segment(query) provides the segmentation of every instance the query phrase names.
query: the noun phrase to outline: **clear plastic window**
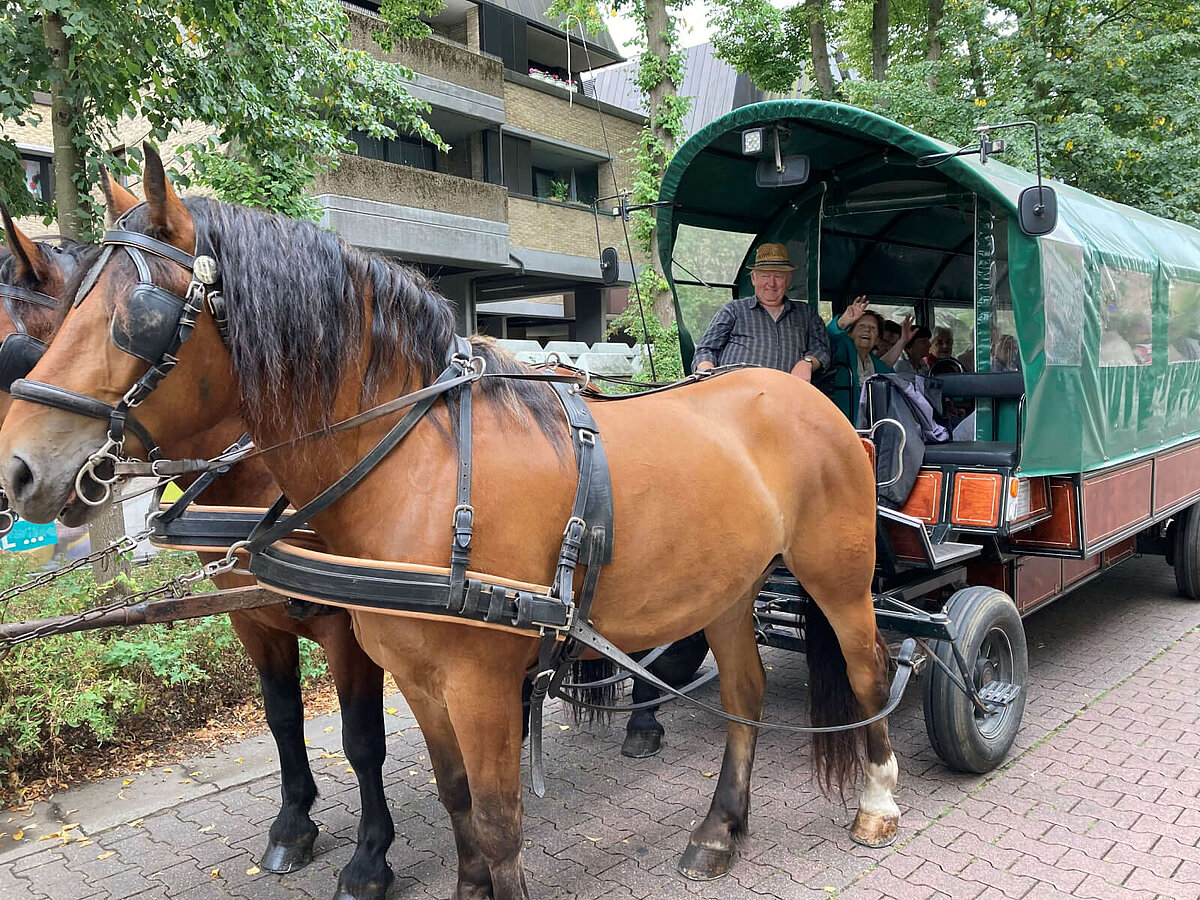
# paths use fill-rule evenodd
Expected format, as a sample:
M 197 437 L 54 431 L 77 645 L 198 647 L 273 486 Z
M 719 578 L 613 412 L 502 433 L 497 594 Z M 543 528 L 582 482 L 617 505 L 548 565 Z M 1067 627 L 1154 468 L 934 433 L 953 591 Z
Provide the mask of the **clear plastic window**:
M 1168 362 L 1173 363 L 1200 360 L 1200 283 L 1172 279 L 1169 284 L 1168 349 Z
M 688 225 L 680 225 L 673 248 L 673 276 L 676 281 L 696 281 L 714 285 L 732 286 L 737 283 L 741 267 L 755 235 L 751 233 L 715 230 Z M 807 261 L 792 257 L 792 264 L 798 267 L 797 272 L 802 273 L 806 269 Z
M 1045 365 L 1081 366 L 1082 362 L 1082 343 L 1086 290 L 1083 249 L 1079 246 L 1043 238 L 1041 242 L 1043 287 L 1046 333 L 1045 342 Z
M 1103 265 L 1100 268 L 1100 306 L 1101 334 L 1099 356 L 1101 367 L 1119 367 L 1148 365 L 1152 362 L 1151 325 L 1152 276 L 1146 273 Z
M 973 351 L 974 343 L 974 310 L 969 307 L 951 307 L 935 305 L 932 310 L 931 329 L 933 333 L 931 344 L 930 355 L 936 358 L 952 357 L 957 358 L 967 351 Z
M 693 337 L 697 341 L 706 331 L 717 311 L 734 297 L 730 288 L 726 286 L 705 287 L 697 285 L 677 284 L 676 290 L 682 315 L 683 322 Z

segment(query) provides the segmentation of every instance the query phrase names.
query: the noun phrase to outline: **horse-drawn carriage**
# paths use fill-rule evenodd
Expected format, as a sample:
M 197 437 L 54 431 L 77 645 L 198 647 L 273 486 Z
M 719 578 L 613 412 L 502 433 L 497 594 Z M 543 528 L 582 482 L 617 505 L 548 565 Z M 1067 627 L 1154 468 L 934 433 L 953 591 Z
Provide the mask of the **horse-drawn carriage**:
M 354 631 L 364 672 L 346 745 L 364 794 L 360 848 L 339 882 L 345 896 L 381 897 L 392 877 L 384 857 L 392 835 L 381 785 L 380 666 L 393 671 L 420 721 L 460 849 L 462 893 L 525 897 L 520 858 L 520 678 L 530 671 L 535 701 L 564 685 L 564 662 L 589 649 L 646 675 L 625 653 L 708 628 L 730 720 L 725 760 L 710 812 L 693 833 L 680 868 L 693 879 L 727 872 L 745 822 L 764 677 L 754 641 L 809 650 L 817 755 L 828 781 L 845 784 L 860 763 L 865 777 L 852 837 L 874 847 L 896 838 L 896 767 L 884 721 L 906 679 L 887 684 L 888 650 L 875 625 L 932 643 L 926 655 L 925 717 L 937 753 L 955 768 L 984 772 L 1002 760 L 1019 726 L 1028 675 L 1021 616 L 1141 549 L 1167 552 L 1187 593 L 1200 594 L 1200 516 L 1185 513 L 1200 496 L 1197 334 L 1200 234 L 995 164 L 967 159 L 888 120 L 834 104 L 786 101 L 742 108 L 704 129 L 681 148 L 663 180 L 658 242 L 676 297 L 685 362 L 691 359 L 691 332 L 739 287 L 746 258 L 761 241 L 785 242 L 801 268 L 797 296 L 833 313 L 858 293 L 971 337 L 970 372 L 940 379 L 944 394 L 973 409 L 976 438 L 923 446 L 919 465 L 897 464 L 920 440 L 888 418 L 885 383 L 867 381 L 858 436 L 834 406 L 793 378 L 761 369 L 709 376 L 640 399 L 585 399 L 577 373 L 522 368 L 487 342 L 455 338 L 450 305 L 410 272 L 369 258 L 310 227 L 203 200 L 179 201 L 154 153 L 147 153 L 147 204 L 108 195 L 120 224 L 71 284 L 66 323 L 32 372 L 0 347 L 0 369 L 17 400 L 0 433 L 0 474 L 22 514 L 83 519 L 120 473 L 213 475 L 250 451 L 246 444 L 221 452 L 246 423 L 274 477 L 300 509 L 289 515 L 284 497 L 264 516 L 239 492 L 237 508 L 176 506 L 153 523 L 160 542 L 217 552 L 225 576 L 250 550 L 250 570 L 275 592 L 340 608 L 340 641 Z M 276 871 L 303 863 L 312 850 L 311 777 L 284 772 L 284 805 L 267 853 Z M 1020 344 L 1020 371 L 993 372 L 991 345 L 1009 334 Z M 898 502 L 876 506 L 877 490 L 912 481 Z M 902 674 L 912 669 L 912 644 L 897 654 Z M 264 673 L 264 698 L 287 692 Z M 895 457 L 867 461 L 890 440 Z
M 790 296 L 812 303 L 828 322 L 859 294 L 896 318 L 911 313 L 921 324 L 947 326 L 968 345 L 954 373 L 935 379 L 943 395 L 974 407 L 973 439 L 926 444 L 899 503 L 879 506 L 876 605 L 880 626 L 933 641 L 924 684 L 926 725 L 935 750 L 952 767 L 981 773 L 1000 762 L 1018 730 L 1028 673 L 1021 618 L 1138 552 L 1165 554 L 1185 595 L 1200 598 L 1200 232 L 1059 184 L 1047 189 L 1027 173 L 986 157 L 999 149 L 986 133 L 968 156 L 886 119 L 851 107 L 811 101 L 777 101 L 740 108 L 707 126 L 680 148 L 665 174 L 658 215 L 660 261 L 674 291 L 685 365 L 719 303 L 750 293 L 747 264 L 762 241 L 785 243 L 797 271 Z M 797 646 L 789 627 L 800 621 L 802 586 L 781 570 L 768 583 L 757 608 L 761 641 L 776 646 Z M 871 378 L 859 405 L 859 427 L 886 440 L 884 385 Z M 998 365 L 993 346 L 1015 336 L 1020 365 Z M 1058 222 L 1028 216 L 1052 189 Z M 828 381 L 835 401 L 850 381 L 836 371 Z M 881 483 L 896 480 L 898 463 L 890 459 L 878 474 Z

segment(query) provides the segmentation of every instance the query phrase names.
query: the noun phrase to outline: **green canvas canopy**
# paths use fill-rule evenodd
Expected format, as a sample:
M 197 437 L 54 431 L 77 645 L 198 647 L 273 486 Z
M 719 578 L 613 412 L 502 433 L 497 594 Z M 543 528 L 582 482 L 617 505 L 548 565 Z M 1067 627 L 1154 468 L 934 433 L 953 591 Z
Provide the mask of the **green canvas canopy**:
M 827 317 L 861 292 L 886 309 L 935 311 L 955 326 L 955 337 L 974 346 L 969 360 L 980 373 L 998 367 L 992 344 L 1015 336 L 1025 385 L 1021 469 L 1027 475 L 1063 474 L 1103 468 L 1200 435 L 1200 231 L 1057 183 L 1058 225 L 1044 237 L 1029 237 L 1017 227 L 1017 195 L 1037 181 L 1032 174 L 978 155 L 953 158 L 936 167 L 916 167 L 917 158 L 954 148 L 870 112 L 820 101 L 780 100 L 742 107 L 704 127 L 680 148 L 664 175 L 657 231 L 661 261 L 675 296 L 685 365 L 690 365 L 695 340 L 724 300 L 750 293 L 745 262 L 760 242 L 785 242 L 797 271 L 790 296 L 818 305 Z M 811 164 L 810 176 L 799 186 L 759 187 L 755 175 L 760 158 L 773 162 L 776 125 L 782 154 L 804 154 Z M 743 155 L 742 131 L 767 126 L 762 156 Z M 979 428 L 992 427 L 983 409 Z

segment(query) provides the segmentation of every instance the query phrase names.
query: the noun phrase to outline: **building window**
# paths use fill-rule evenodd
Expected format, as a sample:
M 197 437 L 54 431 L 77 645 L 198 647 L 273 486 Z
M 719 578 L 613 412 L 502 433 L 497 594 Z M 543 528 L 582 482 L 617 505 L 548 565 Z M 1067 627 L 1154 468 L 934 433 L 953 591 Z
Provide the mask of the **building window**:
M 403 135 L 386 139 L 376 138 L 360 131 L 351 131 L 350 138 L 356 143 L 359 156 L 432 171 L 437 171 L 436 159 L 437 151 L 434 145 L 420 138 Z
M 54 178 L 52 157 L 22 151 L 21 158 L 25 176 L 25 183 L 27 188 L 33 196 L 46 202 L 53 201 Z
M 525 74 L 528 70 L 529 66 L 527 34 L 528 26 L 525 21 L 498 7 L 486 3 L 480 5 L 480 45 L 482 51 L 500 58 L 505 68 Z

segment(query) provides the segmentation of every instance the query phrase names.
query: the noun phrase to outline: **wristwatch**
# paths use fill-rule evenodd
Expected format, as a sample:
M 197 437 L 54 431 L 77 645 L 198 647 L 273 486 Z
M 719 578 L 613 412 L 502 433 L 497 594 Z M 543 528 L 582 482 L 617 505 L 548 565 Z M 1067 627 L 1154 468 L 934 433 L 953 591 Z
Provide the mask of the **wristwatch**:
M 807 356 L 802 357 L 802 361 L 806 361 L 810 363 L 810 367 L 816 368 L 815 367 L 816 358 L 810 355 L 805 355 Z

